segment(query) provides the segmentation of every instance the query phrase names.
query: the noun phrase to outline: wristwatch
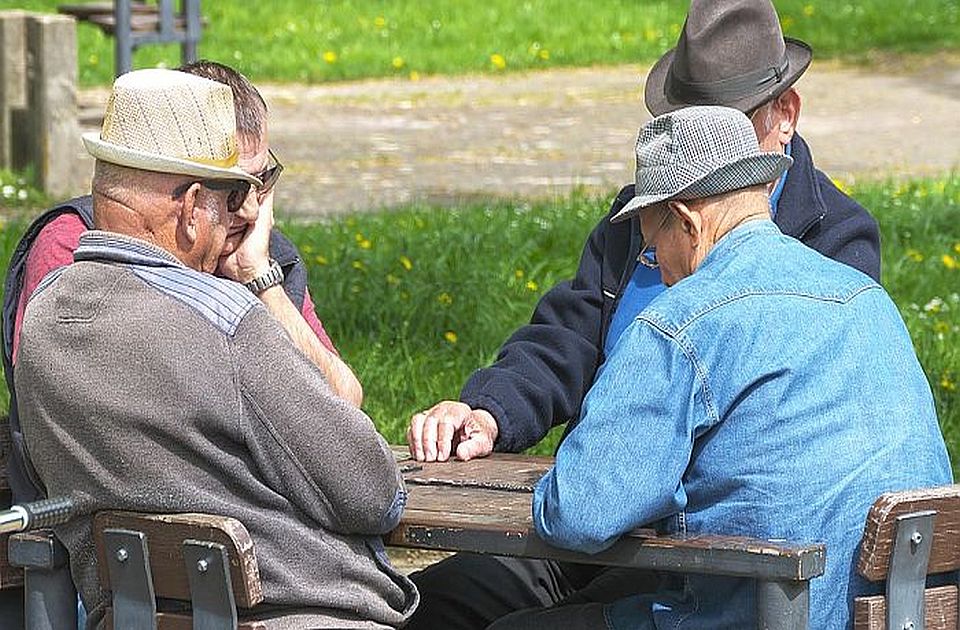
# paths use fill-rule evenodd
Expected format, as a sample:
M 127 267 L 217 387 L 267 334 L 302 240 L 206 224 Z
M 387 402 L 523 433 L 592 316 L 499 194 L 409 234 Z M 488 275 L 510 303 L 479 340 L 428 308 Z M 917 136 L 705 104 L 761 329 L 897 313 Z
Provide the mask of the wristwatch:
M 284 274 L 282 269 L 277 261 L 271 258 L 270 261 L 270 266 L 267 272 L 245 283 L 244 286 L 254 294 L 258 295 L 267 289 L 281 284 L 284 279 Z

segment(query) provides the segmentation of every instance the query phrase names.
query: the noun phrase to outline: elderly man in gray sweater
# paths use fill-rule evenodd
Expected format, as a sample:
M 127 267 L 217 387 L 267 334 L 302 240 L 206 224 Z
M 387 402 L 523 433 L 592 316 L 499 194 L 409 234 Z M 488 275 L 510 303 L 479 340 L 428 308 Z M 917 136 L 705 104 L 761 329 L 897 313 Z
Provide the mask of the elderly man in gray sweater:
M 296 347 L 255 295 L 281 282 L 274 269 L 244 285 L 210 275 L 216 267 L 231 213 L 237 211 L 256 179 L 238 168 L 232 96 L 227 86 L 171 70 L 141 70 L 121 76 L 114 85 L 101 132 L 83 137 L 88 150 L 97 160 L 93 184 L 95 230 L 82 234 L 74 264 L 47 275 L 29 301 L 23 326 L 16 382 L 18 404 L 29 455 L 49 494 L 72 496 L 80 516 L 55 532 L 69 549 L 73 574 L 94 628 L 101 622 L 106 598 L 97 581 L 91 529 L 92 514 L 105 508 L 157 512 L 206 512 L 232 516 L 245 524 L 255 542 L 267 605 L 260 616 L 277 628 L 388 628 L 402 625 L 418 603 L 414 586 L 389 565 L 380 536 L 396 526 L 407 497 L 393 455 L 364 413 L 335 395 L 318 369 Z

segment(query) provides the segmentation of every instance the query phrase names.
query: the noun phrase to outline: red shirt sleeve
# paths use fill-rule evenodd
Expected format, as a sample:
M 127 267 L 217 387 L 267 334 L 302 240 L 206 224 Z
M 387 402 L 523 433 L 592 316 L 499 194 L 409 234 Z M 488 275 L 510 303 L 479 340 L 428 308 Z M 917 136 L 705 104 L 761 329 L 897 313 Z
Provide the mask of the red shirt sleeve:
M 315 307 L 310 294 L 309 289 L 306 289 L 304 296 L 303 307 L 301 312 L 308 325 L 314 332 L 322 344 L 329 350 L 339 357 L 339 353 L 323 327 L 315 312 Z
M 28 253 L 24 273 L 23 284 L 19 298 L 14 324 L 12 357 L 15 364 L 17 360 L 20 330 L 26 306 L 35 289 L 44 277 L 53 270 L 71 264 L 73 260 L 73 252 L 77 248 L 80 235 L 87 229 L 80 217 L 73 213 L 68 212 L 57 217 L 41 229 Z

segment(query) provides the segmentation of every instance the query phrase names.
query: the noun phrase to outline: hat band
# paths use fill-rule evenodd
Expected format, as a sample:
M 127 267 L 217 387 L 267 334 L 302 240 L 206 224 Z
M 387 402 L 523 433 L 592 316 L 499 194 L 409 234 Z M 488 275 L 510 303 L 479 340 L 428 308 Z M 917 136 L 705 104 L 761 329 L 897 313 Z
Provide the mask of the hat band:
M 781 82 L 789 68 L 789 60 L 785 51 L 779 66 L 773 66 L 734 77 L 712 82 L 701 82 L 685 81 L 674 74 L 672 64 L 669 70 L 665 90 L 670 101 L 692 104 L 720 104 L 733 102 L 745 97 L 752 96 L 767 87 Z
M 210 166 L 212 166 L 223 168 L 229 168 L 234 166 L 237 164 L 239 157 L 239 153 L 237 148 L 233 148 L 235 149 L 226 157 L 222 159 L 218 159 L 197 157 L 185 158 L 190 161 Z

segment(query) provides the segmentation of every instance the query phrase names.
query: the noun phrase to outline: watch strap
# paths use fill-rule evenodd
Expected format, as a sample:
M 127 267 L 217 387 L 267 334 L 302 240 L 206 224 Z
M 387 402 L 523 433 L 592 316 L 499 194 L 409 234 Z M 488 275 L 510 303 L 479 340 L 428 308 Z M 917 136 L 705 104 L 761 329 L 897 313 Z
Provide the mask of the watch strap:
M 264 273 L 245 283 L 244 286 L 257 296 L 268 288 L 282 284 L 284 278 L 284 274 L 282 269 L 277 261 L 271 258 L 269 270 Z

